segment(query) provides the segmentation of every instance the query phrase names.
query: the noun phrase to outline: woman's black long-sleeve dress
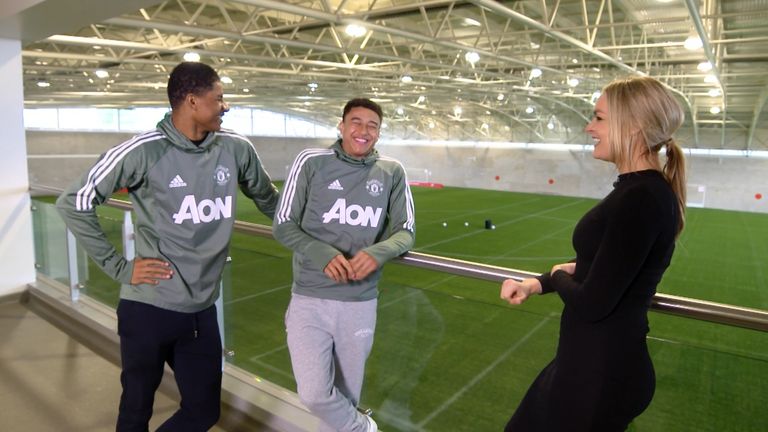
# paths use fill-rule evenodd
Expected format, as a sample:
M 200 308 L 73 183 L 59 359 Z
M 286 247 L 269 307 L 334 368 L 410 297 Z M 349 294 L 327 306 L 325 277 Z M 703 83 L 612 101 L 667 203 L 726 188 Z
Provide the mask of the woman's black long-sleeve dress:
M 632 419 L 644 411 L 651 401 L 655 387 L 655 375 L 646 344 L 646 335 L 648 331 L 647 311 L 657 286 L 670 262 L 674 248 L 679 211 L 675 195 L 662 174 L 654 169 L 620 175 L 613 191 L 581 219 L 574 230 L 573 243 L 576 253 L 576 269 L 573 277 L 562 270 L 540 276 L 543 292 L 556 291 L 564 302 L 557 353 L 553 361 L 540 373 L 507 425 L 506 432 L 603 432 L 624 431 Z

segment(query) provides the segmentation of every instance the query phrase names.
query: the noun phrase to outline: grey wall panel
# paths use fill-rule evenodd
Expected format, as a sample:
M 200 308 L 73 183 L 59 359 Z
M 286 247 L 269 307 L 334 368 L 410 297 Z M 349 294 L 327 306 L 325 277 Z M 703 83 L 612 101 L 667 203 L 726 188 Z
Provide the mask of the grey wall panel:
M 611 164 L 595 160 L 588 151 L 553 151 L 537 149 L 505 149 L 482 147 L 433 147 L 417 145 L 390 145 L 383 141 L 378 146 L 381 153 L 398 159 L 405 165 L 412 180 L 425 180 L 424 170 L 430 171 L 429 180 L 451 186 L 600 198 L 609 192 L 617 173 Z M 689 184 L 704 186 L 705 190 L 704 207 L 768 213 L 768 159 L 763 158 L 688 156 Z M 131 134 L 78 132 L 55 132 L 27 131 L 30 182 L 44 185 L 64 186 L 82 174 L 94 161 L 96 156 L 112 146 L 130 138 Z M 274 180 L 285 180 L 292 161 L 301 150 L 312 147 L 327 147 L 334 140 L 330 139 L 271 137 L 250 137 L 264 165 Z M 761 199 L 755 199 L 756 194 L 764 195 Z

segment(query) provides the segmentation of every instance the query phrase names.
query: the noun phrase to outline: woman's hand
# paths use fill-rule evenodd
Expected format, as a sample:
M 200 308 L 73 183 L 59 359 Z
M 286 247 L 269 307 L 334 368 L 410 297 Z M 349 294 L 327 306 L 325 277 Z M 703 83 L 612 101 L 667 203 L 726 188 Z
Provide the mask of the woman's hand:
M 538 279 L 533 278 L 529 278 L 519 282 L 513 279 L 508 279 L 503 282 L 500 294 L 501 299 L 505 300 L 509 303 L 515 305 L 522 304 L 530 295 L 541 293 L 542 288 Z
M 576 263 L 574 262 L 567 262 L 569 263 L 558 264 L 553 266 L 551 270 L 551 274 L 553 274 L 557 271 L 560 270 L 564 271 L 570 275 L 574 275 L 576 267 Z

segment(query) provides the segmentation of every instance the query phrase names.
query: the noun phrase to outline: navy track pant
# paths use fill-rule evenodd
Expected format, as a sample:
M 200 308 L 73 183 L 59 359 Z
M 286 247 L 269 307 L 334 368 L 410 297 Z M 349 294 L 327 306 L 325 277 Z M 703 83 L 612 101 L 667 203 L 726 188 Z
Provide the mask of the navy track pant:
M 164 432 L 179 431 L 189 432 L 208 431 L 219 419 L 222 371 L 222 347 L 215 305 L 196 313 L 184 313 L 167 310 L 144 303 L 126 300 L 120 300 L 117 310 L 122 362 L 121 384 L 123 389 L 121 397 L 117 425 L 117 432 L 147 431 L 153 407 L 155 393 L 162 379 L 164 364 L 168 363 L 173 370 L 181 398 L 180 408 L 157 429 Z

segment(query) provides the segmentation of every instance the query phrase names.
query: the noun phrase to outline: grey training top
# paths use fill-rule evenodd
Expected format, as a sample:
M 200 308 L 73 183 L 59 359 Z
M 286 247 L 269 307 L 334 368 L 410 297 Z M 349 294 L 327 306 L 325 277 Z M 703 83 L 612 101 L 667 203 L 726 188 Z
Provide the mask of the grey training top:
M 78 181 L 72 184 L 57 200 L 57 207 L 64 220 L 86 251 L 107 274 L 122 283 L 120 297 L 179 312 L 196 312 L 213 305 L 219 293 L 219 282 L 227 255 L 234 222 L 238 187 L 269 217 L 273 217 L 278 199 L 277 190 L 264 170 L 252 144 L 246 137 L 225 129 L 208 135 L 201 144 L 195 145 L 175 128 L 168 113 L 154 131 L 143 133 L 105 152 L 88 172 Z M 135 227 L 136 255 L 143 258 L 159 258 L 170 262 L 174 273 L 171 279 L 160 281 L 158 285 L 130 285 L 134 262 L 126 260 L 107 239 L 96 216 L 95 207 L 107 200 L 110 195 L 121 188 L 128 188 L 136 216 Z
M 414 240 L 414 205 L 403 166 L 396 160 L 379 156 L 375 150 L 363 159 L 355 159 L 344 152 L 339 140 L 329 149 L 306 149 L 297 156 L 290 171 L 273 224 L 274 237 L 293 251 L 293 292 L 306 296 L 345 301 L 363 301 L 376 298 L 378 281 L 381 275 L 381 266 L 387 261 L 404 253 L 412 247 Z M 349 259 L 360 251 L 365 251 L 378 262 L 378 269 L 363 280 L 340 284 L 328 277 L 323 270 L 335 255 L 342 254 Z

